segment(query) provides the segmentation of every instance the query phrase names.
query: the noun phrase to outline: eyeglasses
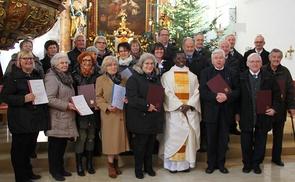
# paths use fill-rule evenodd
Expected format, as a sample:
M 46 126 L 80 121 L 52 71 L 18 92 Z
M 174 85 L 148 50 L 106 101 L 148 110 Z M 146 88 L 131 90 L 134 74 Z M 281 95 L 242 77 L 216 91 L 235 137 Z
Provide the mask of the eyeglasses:
M 22 59 L 26 61 L 30 60 L 34 60 L 34 57 L 23 57 L 19 58 Z
M 95 42 L 98 44 L 106 44 L 106 42 Z

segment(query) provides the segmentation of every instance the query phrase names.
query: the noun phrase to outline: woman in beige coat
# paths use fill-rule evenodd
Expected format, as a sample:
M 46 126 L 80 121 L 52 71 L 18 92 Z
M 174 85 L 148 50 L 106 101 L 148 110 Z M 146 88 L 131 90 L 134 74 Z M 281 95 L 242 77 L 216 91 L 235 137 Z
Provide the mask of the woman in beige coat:
M 102 153 L 108 156 L 108 162 L 109 176 L 112 178 L 116 178 L 121 172 L 118 167 L 118 154 L 129 150 L 129 145 L 126 128 L 125 117 L 124 111 L 118 109 L 118 108 L 111 106 L 112 96 L 112 90 L 114 83 L 125 87 L 126 80 L 122 80 L 118 72 L 118 61 L 116 57 L 112 56 L 108 56 L 104 58 L 101 68 L 104 74 L 96 79 L 96 102 L 101 111 L 101 124 L 102 146 Z
M 48 149 L 49 171 L 55 180 L 59 181 L 63 181 L 65 180 L 64 176 L 71 176 L 71 173 L 65 171 L 63 158 L 65 150 L 67 144 L 67 140 L 74 140 L 78 135 L 75 120 L 75 108 L 71 101 L 71 97 L 75 95 L 74 89 L 72 85 L 73 81 L 70 73 L 68 73 L 69 61 L 67 54 L 63 53 L 57 53 L 51 60 L 51 65 L 52 67 L 46 75 L 45 78 L 45 85 L 48 98 L 49 102 L 50 119 L 51 123 L 51 129 L 46 132 L 48 139 Z

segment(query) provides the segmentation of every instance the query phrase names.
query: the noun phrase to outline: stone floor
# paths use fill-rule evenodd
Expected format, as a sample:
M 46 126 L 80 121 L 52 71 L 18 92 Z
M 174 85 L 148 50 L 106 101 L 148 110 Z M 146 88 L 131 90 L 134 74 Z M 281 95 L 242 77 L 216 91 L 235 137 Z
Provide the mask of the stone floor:
M 222 174 L 217 170 L 212 174 L 206 174 L 204 170 L 206 166 L 205 163 L 199 163 L 196 168 L 192 170 L 188 173 L 180 173 L 172 174 L 158 165 L 156 168 L 157 176 L 151 177 L 146 175 L 142 181 L 155 182 L 160 182 L 164 181 L 171 182 L 216 182 L 216 181 L 221 182 L 291 182 L 295 181 L 295 156 L 284 156 L 285 167 L 278 167 L 271 163 L 269 158 L 265 159 L 264 165 L 262 165 L 263 173 L 259 175 L 255 174 L 252 172 L 248 174 L 242 173 L 241 168 L 241 161 L 234 159 L 228 161 L 227 166 L 230 172 L 229 174 Z M 96 174 L 92 175 L 87 174 L 85 177 L 80 177 L 74 172 L 72 177 L 65 178 L 67 182 L 82 182 L 115 181 L 125 182 L 136 181 L 141 181 L 134 177 L 133 167 L 129 165 L 122 168 L 123 174 L 116 179 L 112 179 L 107 176 L 107 168 L 103 166 L 98 167 Z M 14 177 L 12 173 L 7 174 L 0 174 L 0 182 L 14 182 Z M 37 181 L 44 182 L 51 182 L 55 181 L 48 172 L 41 172 L 42 178 Z M 38 169 L 34 169 L 37 173 Z

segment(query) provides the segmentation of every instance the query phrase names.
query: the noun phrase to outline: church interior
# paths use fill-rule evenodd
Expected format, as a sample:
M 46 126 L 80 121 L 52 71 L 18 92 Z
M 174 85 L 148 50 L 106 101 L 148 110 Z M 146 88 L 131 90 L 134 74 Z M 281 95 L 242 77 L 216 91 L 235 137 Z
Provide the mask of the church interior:
M 96 36 L 105 36 L 107 47 L 117 56 L 117 45 L 123 42 L 129 42 L 133 39 L 137 39 L 144 52 L 149 52 L 152 45 L 158 42 L 159 30 L 164 27 L 170 31 L 169 43 L 173 44 L 180 50 L 185 37 L 192 37 L 197 33 L 202 32 L 205 36 L 205 46 L 212 51 L 217 48 L 220 41 L 230 34 L 236 36 L 236 43 L 235 48 L 242 54 L 254 47 L 253 40 L 258 35 L 263 35 L 265 39 L 265 49 L 270 50 L 277 48 L 281 50 L 283 55 L 281 64 L 288 68 L 293 80 L 295 81 L 295 36 L 294 11 L 295 1 L 287 0 L 278 1 L 274 0 L 177 0 L 0 0 L 0 73 L 2 78 L 8 65 L 12 55 L 20 51 L 20 42 L 29 38 L 33 43 L 33 54 L 42 59 L 45 55 L 44 45 L 47 40 L 53 40 L 58 43 L 60 52 L 66 53 L 74 48 L 74 40 L 77 35 L 85 35 L 87 47 L 93 45 Z M 252 173 L 246 174 L 242 172 L 242 155 L 240 139 L 240 135 L 230 135 L 226 157 L 226 165 L 231 173 L 223 174 L 217 171 L 210 175 L 205 173 L 207 158 L 206 152 L 196 152 L 196 167 L 188 173 L 184 172 L 173 174 L 163 168 L 163 161 L 155 152 L 153 160 L 157 176 L 153 177 L 148 176 L 143 179 L 150 182 L 168 181 L 174 182 L 185 181 L 197 181 L 208 182 L 212 181 L 229 182 L 239 181 L 244 182 L 260 181 L 265 182 L 290 182 L 295 180 L 295 138 L 293 117 L 287 113 L 283 136 L 282 159 L 285 163 L 284 167 L 274 165 L 271 160 L 273 136 L 272 131 L 268 132 L 264 163 L 260 166 L 264 172 L 260 175 Z M 65 167 L 74 174 L 65 181 L 77 182 L 108 181 L 138 181 L 134 176 L 134 163 L 132 155 L 126 154 L 120 155 L 119 161 L 123 174 L 114 179 L 107 177 L 106 156 L 102 155 L 94 158 L 96 173 L 92 175 L 88 174 L 84 177 L 77 175 L 75 165 L 75 150 L 73 142 L 69 142 L 65 154 Z M 7 112 L 8 108 L 7 104 L 1 102 L 0 107 L 0 181 L 7 182 L 14 182 L 14 173 L 10 155 L 12 138 L 8 126 Z M 37 157 L 31 160 L 34 171 L 43 177 L 37 181 L 48 182 L 55 181 L 48 172 L 48 142 L 44 132 L 40 132 L 38 137 L 36 151 Z M 197 3 L 193 8 L 186 4 L 190 3 Z

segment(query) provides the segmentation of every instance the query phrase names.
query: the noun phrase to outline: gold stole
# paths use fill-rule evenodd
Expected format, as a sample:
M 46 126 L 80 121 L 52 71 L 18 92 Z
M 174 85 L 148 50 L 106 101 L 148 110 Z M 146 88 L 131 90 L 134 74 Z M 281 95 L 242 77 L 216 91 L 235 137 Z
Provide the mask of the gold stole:
M 189 97 L 189 77 L 188 72 L 182 72 L 176 71 L 174 72 L 175 88 L 175 95 L 181 100 L 183 104 L 187 104 Z M 170 159 L 170 160 L 175 161 L 183 161 L 185 160 L 185 156 L 186 142 L 181 147 Z

